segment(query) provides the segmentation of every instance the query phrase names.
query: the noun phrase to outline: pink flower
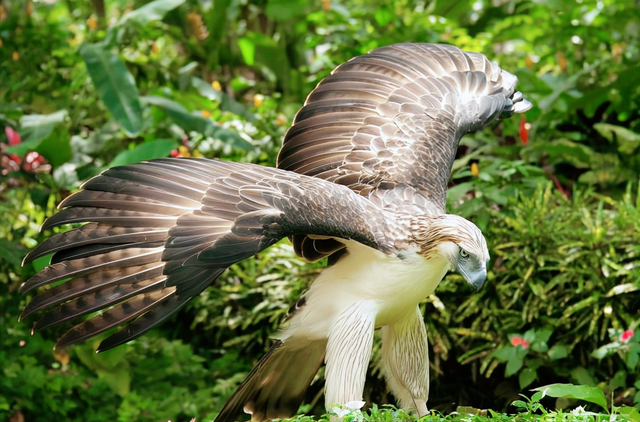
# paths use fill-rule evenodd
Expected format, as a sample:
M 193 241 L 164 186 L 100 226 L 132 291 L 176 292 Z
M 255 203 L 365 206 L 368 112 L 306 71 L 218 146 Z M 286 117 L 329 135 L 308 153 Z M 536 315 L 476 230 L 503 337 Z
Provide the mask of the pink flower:
M 625 343 L 627 343 L 634 335 L 634 330 L 630 329 L 626 329 L 620 336 L 620 340 Z
M 521 336 L 512 336 L 510 340 L 511 345 L 515 347 L 520 346 L 524 349 L 528 349 L 529 345 L 528 341 L 524 340 Z
M 12 128 L 9 126 L 5 126 L 5 133 L 9 143 L 12 146 L 18 145 L 21 141 L 20 135 Z

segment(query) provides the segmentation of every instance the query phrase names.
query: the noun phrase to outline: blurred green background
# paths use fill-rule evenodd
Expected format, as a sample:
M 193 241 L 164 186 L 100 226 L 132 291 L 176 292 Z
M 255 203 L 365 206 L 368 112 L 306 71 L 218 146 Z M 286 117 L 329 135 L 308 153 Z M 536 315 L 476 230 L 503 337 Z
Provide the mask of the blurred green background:
M 167 156 L 203 156 L 273 165 L 283 134 L 309 91 L 338 64 L 377 47 L 398 42 L 443 42 L 484 54 L 521 79 L 518 88 L 535 105 L 533 110 L 462 139 L 449 192 L 449 210 L 475 221 L 485 232 L 492 256 L 487 283 L 481 292 L 473 293 L 459 275 L 448 275 L 435 294 L 423 301 L 430 344 L 432 384 L 429 406 L 448 414 L 460 405 L 508 411 L 512 399 L 534 387 L 559 381 L 598 386 L 615 405 L 639 405 L 640 307 L 640 210 L 638 178 L 640 173 L 640 5 L 637 0 L 454 0 L 450 1 L 310 0 L 157 0 L 153 2 L 118 0 L 63 0 L 23 1 L 0 0 L 0 214 L 0 421 L 166 421 L 211 420 L 255 361 L 268 348 L 279 321 L 323 264 L 309 265 L 293 257 L 292 247 L 285 241 L 230 270 L 215 288 L 210 288 L 167 323 L 125 346 L 96 356 L 96 342 L 52 352 L 56 329 L 30 336 L 31 321 L 16 321 L 28 298 L 16 293 L 21 283 L 47 263 L 43 258 L 22 269 L 21 256 L 52 233 L 38 233 L 39 226 L 69 192 L 108 166 Z M 394 403 L 379 375 L 376 346 L 365 398 L 379 404 Z M 311 387 L 301 412 L 323 413 L 322 376 Z M 561 408 L 572 404 L 561 399 L 549 405 Z

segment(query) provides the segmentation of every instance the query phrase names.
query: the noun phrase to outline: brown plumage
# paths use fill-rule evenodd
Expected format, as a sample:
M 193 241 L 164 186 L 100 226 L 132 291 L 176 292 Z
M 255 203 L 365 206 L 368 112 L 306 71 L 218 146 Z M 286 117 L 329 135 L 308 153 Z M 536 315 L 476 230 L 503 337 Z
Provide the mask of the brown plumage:
M 379 48 L 366 55 L 356 57 L 338 67 L 311 92 L 286 135 L 278 157 L 277 167 L 346 185 L 363 196 L 385 204 L 388 209 L 395 200 L 403 207 L 410 205 L 444 214 L 447 185 L 460 138 L 467 132 L 480 129 L 502 115 L 506 116 L 528 110 L 531 106 L 515 88 L 516 78 L 493 64 L 481 54 L 465 52 L 450 45 L 404 43 Z M 301 236 L 295 244 L 305 241 Z
M 53 252 L 52 264 L 24 283 L 21 289 L 24 293 L 63 280 L 69 280 L 50 288 L 34 299 L 23 311 L 21 318 L 46 310 L 34 327 L 40 329 L 106 308 L 115 307 L 76 326 L 58 340 L 57 347 L 66 347 L 136 318 L 131 325 L 103 342 L 98 350 L 106 350 L 136 337 L 166 318 L 209 285 L 230 265 L 251 256 L 288 235 L 300 233 L 353 239 L 382 251 L 394 248 L 385 237 L 390 228 L 383 217 L 378 227 L 361 217 L 383 212 L 378 207 L 338 185 L 280 170 L 251 165 L 210 160 L 188 160 L 166 159 L 108 170 L 85 184 L 83 190 L 60 203 L 63 210 L 44 223 L 45 228 L 68 223 L 89 222 L 84 226 L 51 237 L 25 256 L 25 263 Z
M 43 229 L 70 223 L 86 224 L 50 238 L 28 254 L 25 263 L 52 253 L 51 264 L 23 284 L 21 292 L 40 291 L 24 310 L 22 318 L 39 314 L 35 330 L 66 322 L 76 324 L 57 340 L 57 347 L 66 347 L 107 331 L 111 334 L 99 346 L 100 352 L 132 340 L 163 321 L 216 280 L 229 265 L 252 256 L 286 236 L 292 239 L 296 253 L 312 261 L 329 256 L 329 265 L 300 300 L 273 348 L 254 368 L 222 410 L 216 421 L 234 421 L 243 410 L 257 420 L 294 415 L 324 358 L 327 365 L 326 407 L 361 400 L 374 329 L 383 327 L 384 371 L 399 402 L 424 415 L 428 393 L 427 337 L 417 303 L 433 292 L 448 269 L 455 268 L 477 289 L 484 283 L 489 256 L 483 235 L 473 223 L 444 211 L 446 187 L 460 137 L 503 115 L 526 111 L 530 106 L 514 88 L 517 79 L 476 53 L 465 53 L 455 47 L 426 44 L 401 44 L 378 49 L 341 65 L 311 93 L 286 136 L 278 161 L 280 169 L 202 159 L 164 159 L 109 169 L 84 184 L 81 191 L 62 201 L 61 211 L 46 221 Z M 407 349 L 421 351 L 407 358 Z

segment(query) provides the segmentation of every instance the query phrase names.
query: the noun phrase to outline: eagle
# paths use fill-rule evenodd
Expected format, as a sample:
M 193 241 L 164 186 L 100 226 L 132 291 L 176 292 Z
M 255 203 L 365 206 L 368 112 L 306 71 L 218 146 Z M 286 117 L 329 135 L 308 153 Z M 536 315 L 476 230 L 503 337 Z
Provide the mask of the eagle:
M 224 406 L 215 421 L 233 421 L 245 412 L 257 421 L 294 416 L 322 363 L 326 364 L 325 402 L 327 409 L 363 399 L 363 391 L 375 330 L 381 328 L 383 373 L 400 406 L 422 416 L 426 414 L 429 389 L 428 339 L 419 303 L 433 292 L 449 270 L 456 270 L 477 290 L 485 281 L 489 254 L 484 236 L 474 223 L 445 211 L 446 189 L 460 138 L 500 118 L 527 111 L 531 106 L 515 88 L 517 78 L 489 61 L 484 55 L 441 44 L 403 43 L 379 48 L 340 65 L 311 92 L 285 137 L 275 168 L 209 159 L 161 159 L 108 169 L 85 183 L 79 191 L 62 201 L 59 212 L 44 222 L 42 230 L 65 224 L 85 223 L 71 230 L 53 235 L 27 254 L 25 264 L 52 253 L 51 263 L 20 286 L 23 293 L 39 290 L 20 316 L 40 315 L 33 327 L 38 330 L 72 320 L 76 323 L 57 340 L 56 347 L 67 347 L 107 331 L 112 334 L 102 341 L 97 351 L 105 351 L 136 338 L 163 321 L 212 284 L 231 265 L 252 256 L 288 236 L 296 253 L 312 262 L 328 256 L 328 264 L 299 299 L 268 353 L 257 363 Z

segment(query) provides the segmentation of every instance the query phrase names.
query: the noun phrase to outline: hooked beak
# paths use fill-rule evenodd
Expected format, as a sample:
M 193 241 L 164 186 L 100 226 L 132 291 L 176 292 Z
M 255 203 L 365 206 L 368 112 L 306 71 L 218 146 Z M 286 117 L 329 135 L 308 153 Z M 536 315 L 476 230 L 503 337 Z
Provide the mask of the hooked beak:
M 458 272 L 462 275 L 469 284 L 474 287 L 476 291 L 480 290 L 484 283 L 486 279 L 487 273 L 485 264 L 481 268 L 476 271 L 471 272 L 467 271 L 464 267 L 460 266 L 457 268 Z
M 486 270 L 482 271 L 475 274 L 470 277 L 465 277 L 465 278 L 469 284 L 473 286 L 478 292 L 483 285 L 486 279 Z

